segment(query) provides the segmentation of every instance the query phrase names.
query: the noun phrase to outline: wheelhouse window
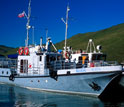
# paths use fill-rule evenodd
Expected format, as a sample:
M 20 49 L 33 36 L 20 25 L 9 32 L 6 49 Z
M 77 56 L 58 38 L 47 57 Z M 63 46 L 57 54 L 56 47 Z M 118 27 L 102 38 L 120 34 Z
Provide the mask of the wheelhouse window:
M 50 54 L 46 56 L 46 61 L 47 63 L 46 64 L 47 68 L 52 69 L 57 65 L 59 65 L 60 62 L 61 64 L 62 59 L 62 55 L 58 54 Z
M 58 61 L 62 60 L 62 56 L 60 55 L 47 55 L 46 60 L 48 62 L 54 61 Z
M 104 54 L 93 54 L 92 59 L 93 60 L 102 60 L 106 61 L 106 55 Z

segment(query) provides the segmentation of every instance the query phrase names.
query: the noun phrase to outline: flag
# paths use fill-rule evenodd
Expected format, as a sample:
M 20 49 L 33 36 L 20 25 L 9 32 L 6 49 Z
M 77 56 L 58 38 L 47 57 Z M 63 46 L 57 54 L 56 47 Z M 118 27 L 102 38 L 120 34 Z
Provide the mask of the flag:
M 25 16 L 25 12 L 23 11 L 22 13 L 18 14 L 18 17 L 21 18 Z

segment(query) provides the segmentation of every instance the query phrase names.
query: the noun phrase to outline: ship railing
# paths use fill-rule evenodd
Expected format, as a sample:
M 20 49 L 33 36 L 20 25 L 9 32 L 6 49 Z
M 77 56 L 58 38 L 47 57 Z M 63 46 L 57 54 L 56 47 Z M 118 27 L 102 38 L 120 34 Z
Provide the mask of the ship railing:
M 49 75 L 49 70 L 48 69 L 44 69 L 44 67 L 39 67 L 41 66 L 36 67 L 32 66 L 33 67 L 25 66 L 26 67 L 22 66 L 18 66 L 17 69 L 17 74 L 23 76 L 39 76 L 44 75 L 42 76 L 47 75 Z
M 76 68 L 76 63 L 74 62 L 62 60 L 58 60 L 60 61 L 55 61 L 47 62 L 46 64 L 46 68 L 48 68 L 50 70 L 56 71 L 60 69 L 72 69 Z
M 64 60 L 60 60 L 58 61 L 54 61 L 48 62 L 44 65 L 46 66 L 34 66 L 28 67 L 30 66 L 24 66 L 23 64 L 23 67 L 19 66 L 18 65 L 18 70 L 20 73 L 18 74 L 25 75 L 49 75 L 49 71 L 54 71 L 68 69 L 72 69 L 83 68 L 98 67 L 111 66 L 115 66 L 119 64 L 115 61 L 105 61 L 101 60 L 100 62 L 100 60 L 96 61 L 88 62 L 90 61 L 85 61 L 85 62 L 83 65 L 82 62 L 83 64 L 82 60 L 74 61 L 73 62 L 68 60 L 69 61 Z
M 0 68 L 4 68 L 17 69 L 17 59 L 13 59 L 5 58 L 0 58 Z
M 51 70 L 56 71 L 60 69 L 72 69 L 81 68 L 84 67 L 82 68 L 91 67 L 96 67 L 111 66 L 115 66 L 120 65 L 115 61 L 106 61 L 100 60 L 90 61 L 92 62 L 87 61 L 83 62 L 82 60 L 77 60 L 79 61 L 74 60 L 76 61 L 71 62 L 73 61 L 58 61 L 60 62 L 56 61 L 45 64 L 47 65 L 47 69 L 48 68 Z
M 96 67 L 109 66 L 115 66 L 119 65 L 117 61 L 106 61 L 100 60 L 97 60 L 93 61 L 89 63 L 88 64 L 89 67 Z
M 79 54 L 86 53 L 86 50 L 80 50 L 82 49 L 78 50 L 72 50 L 70 49 L 66 51 L 71 54 Z M 66 50 L 61 50 L 64 52 Z
M 21 65 L 17 66 L 17 70 L 18 74 L 25 76 L 26 74 L 26 76 L 29 75 L 36 75 L 39 74 L 37 75 L 41 74 L 41 71 L 40 67 L 32 67 L 34 66 L 29 67 L 28 65 L 22 65 L 20 66 Z
M 48 63 L 48 62 L 44 65 L 46 66 L 32 66 L 30 67 L 26 65 L 19 66 L 18 65 L 17 70 L 20 75 L 27 75 L 25 76 L 30 75 L 34 76 L 35 74 L 35 76 L 38 75 L 43 75 L 41 74 L 45 75 L 43 74 L 49 75 L 49 71 L 56 71 L 62 69 L 72 69 L 76 68 L 76 64 L 73 62 L 67 61 L 65 62 L 64 60 L 61 60 L 57 61 L 52 61 Z

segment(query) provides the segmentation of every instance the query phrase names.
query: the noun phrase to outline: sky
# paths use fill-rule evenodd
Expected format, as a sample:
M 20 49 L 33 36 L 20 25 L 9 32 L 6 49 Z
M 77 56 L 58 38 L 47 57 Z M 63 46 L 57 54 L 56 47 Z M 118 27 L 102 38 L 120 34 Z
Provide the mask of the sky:
M 43 41 L 45 44 L 46 40 L 46 30 L 44 29 L 48 29 L 48 37 L 51 37 L 53 43 L 57 43 L 60 42 L 65 39 L 65 24 L 61 21 L 62 16 L 65 20 L 67 4 L 68 5 L 69 4 L 70 9 L 69 14 L 68 31 L 68 35 L 67 39 L 79 33 L 93 32 L 108 28 L 115 25 L 119 24 L 124 23 L 124 0 L 32 0 L 31 3 L 31 21 L 30 25 L 35 27 L 34 28 L 34 43 L 38 45 L 40 41 L 40 37 L 43 37 Z M 25 18 L 18 18 L 18 14 L 23 12 L 24 11 L 25 11 L 27 15 L 28 11 L 28 0 L 0 0 L 0 45 L 5 45 L 11 47 L 16 47 L 25 46 L 26 32 L 26 27 L 27 19 Z M 32 27 L 29 32 L 29 44 L 32 44 L 32 37 L 33 33 Z

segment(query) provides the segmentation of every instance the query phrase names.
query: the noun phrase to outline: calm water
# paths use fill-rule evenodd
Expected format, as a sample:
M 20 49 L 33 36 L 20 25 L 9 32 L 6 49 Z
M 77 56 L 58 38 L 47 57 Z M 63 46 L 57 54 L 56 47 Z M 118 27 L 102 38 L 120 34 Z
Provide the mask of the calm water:
M 27 89 L 14 86 L 2 84 L 0 84 L 0 107 L 124 107 L 124 100 L 118 101 L 120 100 L 108 101 L 101 101 L 100 99 L 96 98 L 80 96 L 72 95 L 59 94 L 51 93 L 36 91 L 29 90 Z

